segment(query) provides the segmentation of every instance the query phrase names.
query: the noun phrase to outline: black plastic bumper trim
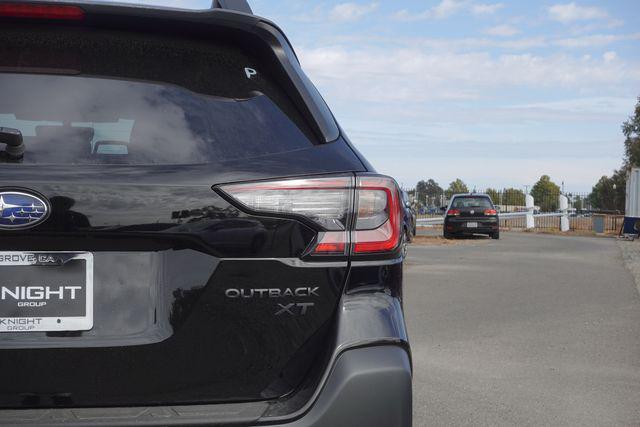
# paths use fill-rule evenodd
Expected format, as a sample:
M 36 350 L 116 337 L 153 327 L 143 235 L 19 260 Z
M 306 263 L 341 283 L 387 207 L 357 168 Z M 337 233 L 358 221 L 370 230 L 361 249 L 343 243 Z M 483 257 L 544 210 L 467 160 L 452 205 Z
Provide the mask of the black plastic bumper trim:
M 378 345 L 347 350 L 339 356 L 315 402 L 305 414 L 293 421 L 282 421 L 278 424 L 273 424 L 274 419 L 260 418 L 268 407 L 268 402 L 204 405 L 109 408 L 0 410 L 0 425 L 25 426 L 85 426 L 89 427 L 100 426 L 174 426 L 275 425 L 285 427 L 319 427 L 365 425 L 370 427 L 385 426 L 410 427 L 412 414 L 411 365 L 407 350 L 397 345 Z

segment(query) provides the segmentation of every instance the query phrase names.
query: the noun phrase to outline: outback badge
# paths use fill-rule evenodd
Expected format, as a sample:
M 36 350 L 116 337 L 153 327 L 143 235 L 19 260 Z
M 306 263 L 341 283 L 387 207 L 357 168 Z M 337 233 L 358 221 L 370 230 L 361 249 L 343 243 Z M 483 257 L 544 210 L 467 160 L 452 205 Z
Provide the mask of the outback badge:
M 49 205 L 43 197 L 24 191 L 5 190 L 7 191 L 0 191 L 0 228 L 5 230 L 29 228 L 37 225 L 45 220 L 48 216 L 50 212 Z

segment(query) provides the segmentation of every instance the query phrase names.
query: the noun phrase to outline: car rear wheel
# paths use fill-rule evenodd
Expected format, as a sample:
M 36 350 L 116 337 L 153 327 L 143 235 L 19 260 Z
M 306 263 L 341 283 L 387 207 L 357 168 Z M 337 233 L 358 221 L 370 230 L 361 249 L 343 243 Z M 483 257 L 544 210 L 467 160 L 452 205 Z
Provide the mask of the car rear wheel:
M 408 250 L 408 243 L 407 232 L 405 232 L 402 238 L 401 245 L 401 253 L 403 258 L 406 258 Z
M 454 237 L 452 233 L 446 231 L 445 230 L 443 234 L 445 239 L 452 239 Z
M 500 234 L 498 230 L 497 232 L 492 233 L 491 236 L 492 239 L 496 239 L 496 240 L 500 238 Z

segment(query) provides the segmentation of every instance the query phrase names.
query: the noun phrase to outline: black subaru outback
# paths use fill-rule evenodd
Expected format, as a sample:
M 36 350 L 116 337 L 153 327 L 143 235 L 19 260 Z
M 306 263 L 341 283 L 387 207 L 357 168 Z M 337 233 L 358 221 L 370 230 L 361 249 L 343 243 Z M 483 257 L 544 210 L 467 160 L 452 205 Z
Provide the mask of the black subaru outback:
M 275 24 L 254 15 L 243 0 L 216 0 L 211 10 L 193 11 L 96 3 L 24 1 L 0 2 L 0 367 L 0 425 L 175 425 L 410 426 L 411 422 L 411 361 L 402 308 L 402 206 L 397 182 L 376 172 L 353 147 L 303 71 L 287 38 Z

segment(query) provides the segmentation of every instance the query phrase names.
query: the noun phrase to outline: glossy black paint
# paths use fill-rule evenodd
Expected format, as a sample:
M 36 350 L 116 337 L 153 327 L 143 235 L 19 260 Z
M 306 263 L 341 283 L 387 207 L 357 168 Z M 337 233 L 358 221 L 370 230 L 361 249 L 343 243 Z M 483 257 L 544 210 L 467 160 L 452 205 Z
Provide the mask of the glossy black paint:
M 407 241 L 411 241 L 416 234 L 417 230 L 417 214 L 415 210 L 411 205 L 409 198 L 406 192 L 403 189 L 401 192 L 401 199 L 403 211 L 403 215 L 404 231 Z
M 212 190 L 213 185 L 235 181 L 362 170 L 361 164 L 345 143 L 337 142 L 300 151 L 240 162 L 178 167 L 83 166 L 69 167 L 0 164 L 0 185 L 30 189 L 41 193 L 52 203 L 52 214 L 42 225 L 27 231 L 2 231 L 0 251 L 67 250 L 93 252 L 95 263 L 95 326 L 91 331 L 62 334 L 44 333 L 0 334 L 0 365 L 15 367 L 0 374 L 0 407 L 90 406 L 231 401 L 276 398 L 288 393 L 301 382 L 323 346 L 346 279 L 347 266 L 297 267 L 276 260 L 298 258 L 317 234 L 311 227 L 293 219 L 252 216 L 238 210 Z M 277 288 L 283 290 L 303 286 L 319 287 L 319 296 L 308 299 L 316 305 L 303 316 L 275 316 L 281 305 L 308 301 L 298 298 L 229 300 L 224 294 L 225 289 Z M 57 366 L 43 371 L 42 366 Z
M 223 11 L 183 12 L 83 3 L 88 19 L 77 27 L 171 33 L 206 38 L 226 37 L 253 49 L 257 57 L 269 63 L 275 79 L 311 127 L 320 144 L 305 149 L 203 165 L 157 166 L 0 164 L 0 187 L 24 188 L 42 193 L 52 204 L 52 215 L 40 226 L 26 232 L 1 232 L 0 251 L 92 251 L 95 263 L 95 327 L 88 332 L 0 334 L 0 366 L 11 367 L 0 372 L 0 408 L 57 408 L 146 406 L 234 402 L 254 415 L 262 412 L 261 424 L 302 418 L 317 399 L 338 357 L 349 349 L 381 345 L 398 346 L 409 351 L 402 309 L 402 248 L 389 253 L 322 259 L 300 259 L 319 232 L 313 225 L 297 219 L 254 215 L 243 212 L 212 190 L 218 184 L 256 180 L 330 174 L 375 172 L 341 134 L 330 111 L 301 69 L 287 40 L 275 25 L 260 18 Z M 276 289 L 282 293 L 294 287 L 315 287 L 314 296 L 230 298 L 227 290 Z M 300 310 L 282 311 L 282 307 L 312 302 L 303 316 Z
M 145 281 L 133 283 L 134 275 L 118 281 L 118 275 L 98 275 L 95 286 L 98 290 L 96 328 L 88 333 L 74 333 L 69 336 L 29 335 L 25 341 L 61 345 L 57 348 L 35 348 L 31 345 L 0 350 L 0 365 L 13 367 L 3 372 L 0 384 L 0 401 L 3 407 L 102 406 L 196 403 L 277 398 L 291 391 L 301 381 L 325 339 L 329 320 L 338 301 L 346 269 L 316 268 L 293 268 L 276 261 L 221 261 L 211 278 L 206 277 L 207 270 L 192 261 L 190 253 L 164 254 L 169 259 L 161 265 L 165 275 L 145 287 Z M 230 299 L 224 296 L 228 287 L 249 289 L 253 287 L 286 289 L 297 284 L 318 286 L 319 297 L 308 300 L 315 304 L 305 316 L 275 315 L 280 305 L 301 300 L 288 297 L 276 299 Z M 134 333 L 134 325 L 139 325 L 141 338 L 158 341 L 149 344 L 126 343 L 127 332 Z M 21 346 L 20 337 L 14 336 L 11 343 L 3 340 L 2 345 Z M 114 258 L 122 255 L 102 254 L 97 258 Z M 171 335 L 163 338 L 163 328 Z
M 263 417 L 266 422 L 285 421 L 303 414 L 310 407 L 321 392 L 321 388 L 329 373 L 325 367 L 331 366 L 338 356 L 349 349 L 382 345 L 399 346 L 406 350 L 411 360 L 410 347 L 403 314 L 402 293 L 403 264 L 401 258 L 392 263 L 382 263 L 378 265 L 354 261 L 349 271 L 348 277 L 332 323 L 325 352 L 319 354 L 319 362 L 312 367 L 305 381 L 296 392 L 286 398 L 271 402 Z

